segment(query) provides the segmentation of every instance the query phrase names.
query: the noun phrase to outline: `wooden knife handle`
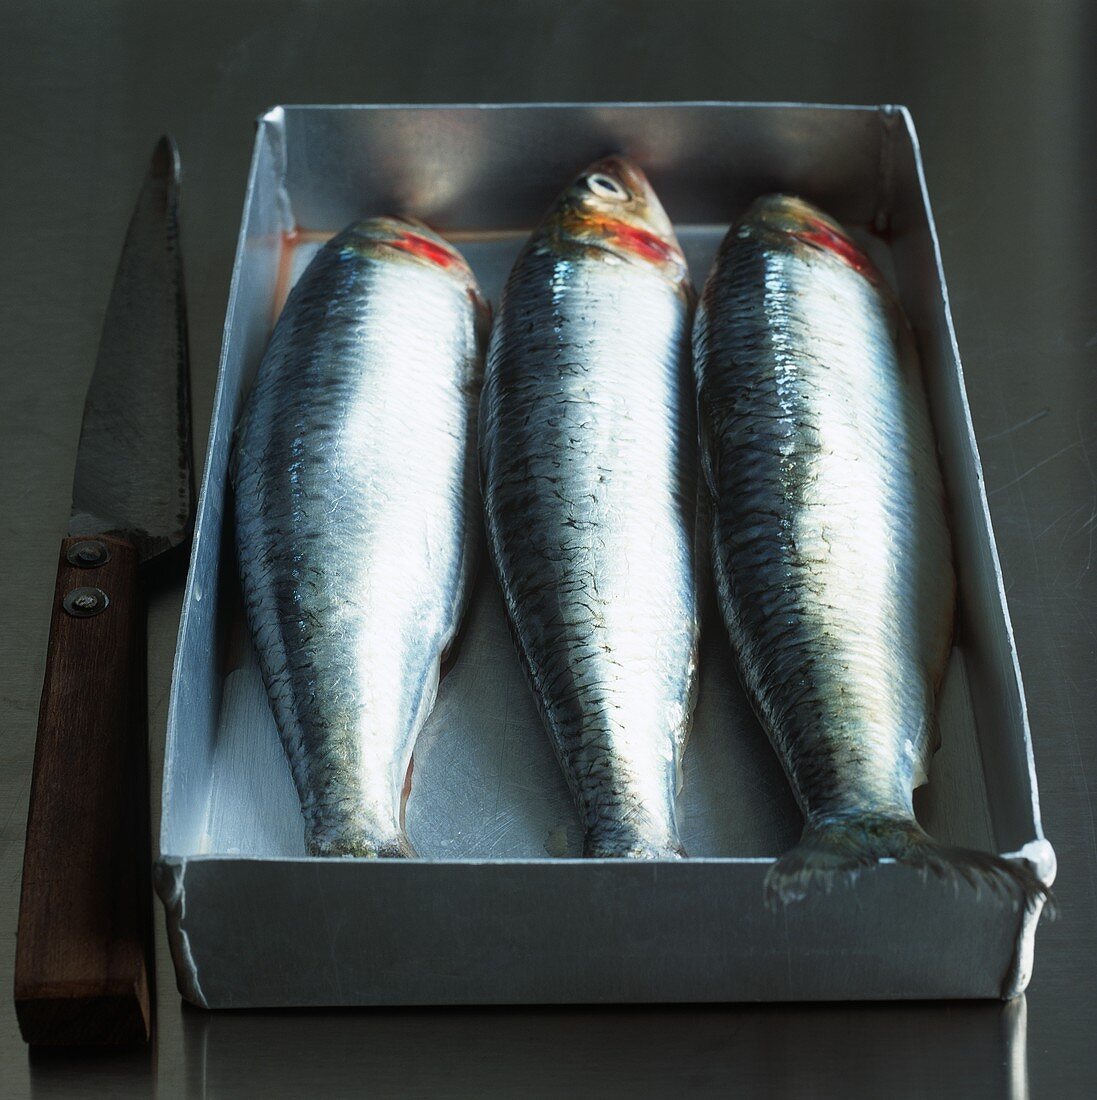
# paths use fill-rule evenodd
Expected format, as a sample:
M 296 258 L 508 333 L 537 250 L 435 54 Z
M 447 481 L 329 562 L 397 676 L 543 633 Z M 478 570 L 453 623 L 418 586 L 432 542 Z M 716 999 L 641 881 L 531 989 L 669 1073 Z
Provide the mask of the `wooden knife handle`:
M 66 538 L 61 549 L 36 744 L 24 860 L 15 970 L 15 1004 L 22 1034 L 27 1043 L 49 1045 L 137 1043 L 147 1041 L 150 1032 L 151 914 L 147 722 L 146 613 L 134 546 L 117 538 Z

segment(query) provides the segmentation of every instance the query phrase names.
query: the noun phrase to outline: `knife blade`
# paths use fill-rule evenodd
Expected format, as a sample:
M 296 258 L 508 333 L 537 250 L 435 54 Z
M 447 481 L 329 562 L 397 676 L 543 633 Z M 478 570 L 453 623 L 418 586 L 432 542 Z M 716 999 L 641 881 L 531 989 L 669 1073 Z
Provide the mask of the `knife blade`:
M 77 456 L 68 536 L 61 544 L 34 760 L 24 859 L 15 972 L 15 1003 L 23 1039 L 39 1046 L 143 1042 L 150 1036 L 152 957 L 144 584 L 152 562 L 188 542 L 194 515 L 186 309 L 179 239 L 179 157 L 174 142 L 166 135 L 156 145 L 128 228 L 103 323 L 96 364 L 86 401 Z

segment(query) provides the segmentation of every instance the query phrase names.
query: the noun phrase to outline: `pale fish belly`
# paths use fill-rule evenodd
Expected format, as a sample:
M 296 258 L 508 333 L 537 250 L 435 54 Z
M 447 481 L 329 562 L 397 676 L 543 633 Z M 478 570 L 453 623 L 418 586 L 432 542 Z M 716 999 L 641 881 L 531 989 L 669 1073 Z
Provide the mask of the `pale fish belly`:
M 955 589 L 944 495 L 931 425 L 913 340 L 897 303 L 856 247 L 811 217 L 803 237 L 777 234 L 768 218 L 803 214 L 796 200 L 762 199 L 725 241 L 704 291 L 694 336 L 706 475 L 714 499 L 713 562 L 719 599 L 746 690 L 778 753 L 806 819 L 801 844 L 777 862 L 766 880 L 770 902 L 790 901 L 888 857 L 1031 902 L 1045 890 L 1026 867 L 985 853 L 941 848 L 916 825 L 912 805 L 913 789 L 924 781 L 936 743 L 935 700 L 952 641 Z M 803 239 L 821 239 L 828 247 L 810 247 Z
M 437 268 L 357 242 L 349 229 L 320 253 L 295 288 L 275 329 L 239 428 L 235 480 L 238 555 L 248 617 L 271 703 L 299 793 L 310 854 L 367 856 L 412 854 L 403 834 L 401 794 L 416 737 L 434 701 L 441 658 L 455 636 L 463 610 L 479 521 L 475 466 L 475 414 L 482 359 L 473 301 L 459 280 Z
M 674 813 L 679 767 L 696 691 L 698 628 L 694 532 L 697 486 L 694 406 L 688 356 L 688 300 L 657 274 L 636 266 L 532 252 L 511 279 L 492 339 L 481 414 L 481 466 L 489 542 L 513 631 L 541 713 L 580 811 L 588 855 L 658 857 L 682 854 Z

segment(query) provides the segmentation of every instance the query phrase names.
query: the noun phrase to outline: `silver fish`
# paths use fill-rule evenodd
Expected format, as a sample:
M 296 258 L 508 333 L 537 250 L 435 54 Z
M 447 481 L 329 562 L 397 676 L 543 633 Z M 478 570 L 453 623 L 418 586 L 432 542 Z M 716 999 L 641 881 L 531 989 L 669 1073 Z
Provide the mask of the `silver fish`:
M 911 793 L 924 781 L 938 740 L 934 703 L 950 650 L 955 610 L 955 583 L 942 482 L 914 341 L 901 309 L 872 263 L 836 222 L 801 199 L 780 195 L 759 198 L 726 236 L 702 293 L 694 334 L 705 475 L 714 500 L 713 560 L 718 596 L 746 688 L 784 766 L 806 819 L 801 843 L 775 863 L 765 880 L 769 902 L 791 901 L 888 857 L 948 879 L 984 885 L 1032 903 L 1045 889 L 1026 866 L 985 853 L 938 846 L 915 821 Z
M 534 234 L 509 277 L 489 350 L 480 424 L 481 473 L 489 546 L 520 655 L 582 818 L 586 856 L 674 858 L 683 855 L 674 815 L 679 766 L 695 699 L 698 635 L 694 529 L 697 492 L 695 411 L 688 363 L 692 296 L 686 265 L 666 214 L 641 171 L 623 158 L 607 158 L 590 166 L 566 189 Z
M 273 332 L 237 432 L 234 479 L 238 558 L 249 622 L 271 704 L 299 793 L 309 854 L 375 857 L 414 855 L 403 833 L 403 793 L 416 738 L 434 702 L 442 657 L 454 640 L 464 608 L 480 520 L 475 457 L 476 410 L 487 331 L 487 310 L 468 265 L 450 245 L 422 225 L 378 217 L 351 225 L 320 249 L 294 288 Z

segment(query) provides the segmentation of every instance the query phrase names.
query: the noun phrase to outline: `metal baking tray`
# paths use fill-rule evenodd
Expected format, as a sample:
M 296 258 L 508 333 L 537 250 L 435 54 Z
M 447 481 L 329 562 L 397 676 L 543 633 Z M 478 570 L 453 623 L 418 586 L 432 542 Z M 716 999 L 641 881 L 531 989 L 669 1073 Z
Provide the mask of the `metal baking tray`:
M 302 106 L 274 108 L 259 119 L 228 308 L 215 405 L 174 673 L 164 774 L 158 888 L 164 903 L 180 991 L 191 1003 L 211 1008 L 248 1006 L 1011 997 L 1025 988 L 1031 973 L 1037 914 L 1021 915 L 995 896 L 950 887 L 895 864 L 882 865 L 853 884 L 771 913 L 763 904 L 762 879 L 775 856 L 795 843 L 801 820 L 782 771 L 742 693 L 718 615 L 709 606 L 703 628 L 701 698 L 685 760 L 680 815 L 688 862 L 580 860 L 578 819 L 519 667 L 487 563 L 483 563 L 457 656 L 416 750 L 407 829 L 422 858 L 411 862 L 307 858 L 297 800 L 245 628 L 233 553 L 227 468 L 233 430 L 284 294 L 320 241 L 356 217 L 374 213 L 414 214 L 457 241 L 494 301 L 518 249 L 557 191 L 586 163 L 610 151 L 629 153 L 645 168 L 677 228 L 698 286 L 729 223 L 760 193 L 784 189 L 810 198 L 852 228 L 898 291 L 919 341 L 948 494 L 960 590 L 959 633 L 938 708 L 943 742 L 916 805 L 921 821 L 940 840 L 1028 857 L 1050 884 L 1055 856 L 1043 836 L 1025 703 L 914 126 L 905 108 L 726 103 L 452 106 Z

